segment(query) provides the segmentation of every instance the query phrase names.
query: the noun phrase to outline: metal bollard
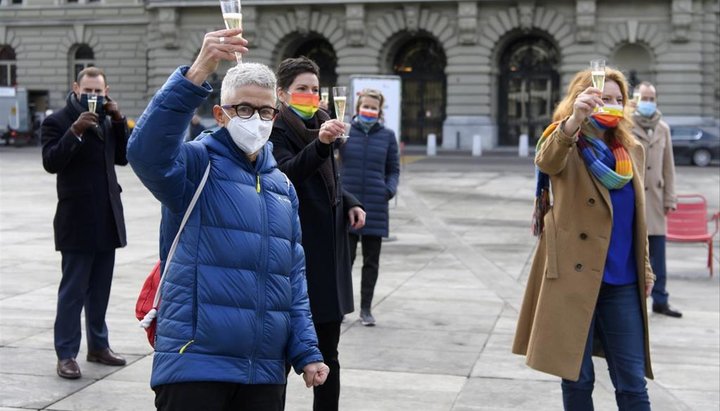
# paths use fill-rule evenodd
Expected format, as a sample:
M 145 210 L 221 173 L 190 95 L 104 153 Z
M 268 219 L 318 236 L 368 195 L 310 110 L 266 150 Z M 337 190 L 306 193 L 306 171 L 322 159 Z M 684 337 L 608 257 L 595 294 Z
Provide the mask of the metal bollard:
M 432 133 L 428 135 L 427 140 L 427 153 L 426 151 L 427 156 L 436 156 L 437 154 L 437 142 L 436 135 Z
M 482 140 L 480 135 L 473 135 L 472 156 L 474 157 L 478 157 L 482 156 Z
M 528 144 L 529 146 L 529 139 L 527 134 L 521 134 L 519 137 L 518 153 L 519 157 L 528 157 L 529 151 Z

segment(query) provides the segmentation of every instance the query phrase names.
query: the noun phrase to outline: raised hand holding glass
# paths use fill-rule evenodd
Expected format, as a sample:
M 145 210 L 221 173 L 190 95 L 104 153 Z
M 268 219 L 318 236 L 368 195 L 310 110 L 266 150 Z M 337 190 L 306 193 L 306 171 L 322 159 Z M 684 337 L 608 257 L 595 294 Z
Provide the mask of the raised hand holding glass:
M 227 29 L 231 29 L 242 28 L 242 23 L 241 0 L 220 0 L 222 14 L 225 25 Z M 241 53 L 237 52 L 235 53 L 238 64 L 242 64 L 242 57 Z

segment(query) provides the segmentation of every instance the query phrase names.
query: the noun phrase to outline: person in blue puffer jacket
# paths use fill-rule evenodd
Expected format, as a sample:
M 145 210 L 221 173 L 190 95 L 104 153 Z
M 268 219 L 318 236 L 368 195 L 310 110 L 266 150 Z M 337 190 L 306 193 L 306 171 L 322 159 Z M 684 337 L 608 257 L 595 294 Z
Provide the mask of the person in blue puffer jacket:
M 322 385 L 329 371 L 318 348 L 308 298 L 296 192 L 287 177 L 277 169 L 268 140 L 276 110 L 276 81 L 272 70 L 262 64 L 244 63 L 229 70 L 222 83 L 221 104 L 213 107 L 213 114 L 221 128 L 195 141 L 183 143 L 183 138 L 195 110 L 213 90 L 205 80 L 217 69 L 220 60 L 235 60 L 235 52 L 247 53 L 245 40 L 239 37 L 241 29 L 208 32 L 198 56 L 192 66 L 177 69 L 153 98 L 138 122 L 128 144 L 128 160 L 142 182 L 162 204 L 160 255 L 164 263 L 183 216 L 206 168 L 210 165 L 209 177 L 183 231 L 162 285 L 151 379 L 157 410 L 282 410 L 286 379 L 285 364 L 290 362 L 298 374 L 302 373 L 307 387 Z
M 366 326 L 375 326 L 375 319 L 371 311 L 373 295 L 378 276 L 382 238 L 388 236 L 389 217 L 388 202 L 396 194 L 400 170 L 396 137 L 393 131 L 383 126 L 381 122 L 384 97 L 380 91 L 365 88 L 359 94 L 356 106 L 356 115 L 353 120 L 347 143 L 341 149 L 343 177 L 347 191 L 355 196 L 364 204 L 366 212 L 366 223 L 362 229 L 350 229 L 349 238 L 351 259 L 354 264 L 358 241 L 362 242 L 363 263 L 362 267 L 360 317 L 361 323 Z

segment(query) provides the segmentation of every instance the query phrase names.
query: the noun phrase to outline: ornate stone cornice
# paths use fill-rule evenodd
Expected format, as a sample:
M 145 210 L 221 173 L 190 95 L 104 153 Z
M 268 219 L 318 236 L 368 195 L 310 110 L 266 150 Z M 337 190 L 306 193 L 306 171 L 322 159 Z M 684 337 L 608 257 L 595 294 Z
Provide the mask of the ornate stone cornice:
M 309 33 L 310 19 L 310 12 L 311 14 L 310 6 L 297 6 L 294 8 L 296 23 L 297 31 L 304 36 Z
M 419 28 L 420 6 L 419 4 L 404 4 L 403 7 L 405 19 L 405 23 L 406 27 L 409 32 L 413 33 L 417 32 Z
M 248 47 L 252 48 L 259 47 L 256 43 L 257 37 L 257 7 L 253 6 L 242 6 L 243 24 L 243 38 L 249 41 Z
M 348 4 L 346 7 L 346 23 L 345 23 L 348 40 L 348 45 L 355 47 L 363 46 L 365 41 L 365 6 L 362 4 Z
M 158 19 L 158 29 L 161 36 L 164 47 L 168 49 L 175 49 L 179 48 L 178 40 L 177 38 L 179 14 L 176 8 L 172 7 L 167 8 L 159 8 L 157 17 Z
M 595 30 L 596 18 L 596 0 L 577 0 L 576 7 L 576 24 L 577 28 L 576 33 L 576 40 L 580 43 L 590 43 L 594 41 L 594 37 L 593 34 Z
M 533 26 L 533 20 L 535 9 L 535 0 L 519 0 L 517 8 L 518 6 L 519 23 L 521 30 L 526 32 L 531 30 Z
M 460 43 L 466 45 L 473 45 L 477 43 L 477 27 L 478 11 L 477 2 L 471 1 L 458 2 L 458 34 Z
M 692 12 L 693 4 L 692 0 L 672 0 L 672 7 L 671 17 L 672 29 L 672 41 L 677 42 L 686 42 L 689 40 L 688 35 L 692 21 Z

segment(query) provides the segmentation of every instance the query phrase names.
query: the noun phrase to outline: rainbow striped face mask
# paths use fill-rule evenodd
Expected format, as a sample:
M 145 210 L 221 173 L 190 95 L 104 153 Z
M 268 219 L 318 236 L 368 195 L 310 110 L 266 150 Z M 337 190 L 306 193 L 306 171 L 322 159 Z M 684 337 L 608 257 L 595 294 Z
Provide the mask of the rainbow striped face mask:
M 379 115 L 379 111 L 368 109 L 360 109 L 358 115 L 359 120 L 367 125 L 374 125 L 378 121 Z
M 597 128 L 602 131 L 613 128 L 616 128 L 624 117 L 624 109 L 623 105 L 606 104 L 602 107 L 603 111 L 601 112 L 594 112 L 589 119 L 592 124 Z
M 319 95 L 315 93 L 291 93 L 289 102 L 288 104 L 293 111 L 305 120 L 311 119 L 319 109 Z

